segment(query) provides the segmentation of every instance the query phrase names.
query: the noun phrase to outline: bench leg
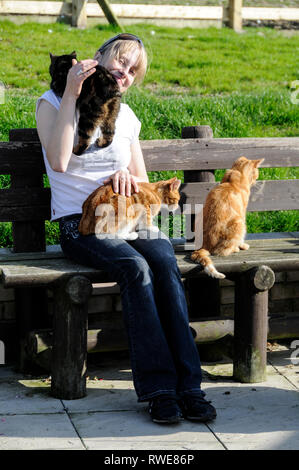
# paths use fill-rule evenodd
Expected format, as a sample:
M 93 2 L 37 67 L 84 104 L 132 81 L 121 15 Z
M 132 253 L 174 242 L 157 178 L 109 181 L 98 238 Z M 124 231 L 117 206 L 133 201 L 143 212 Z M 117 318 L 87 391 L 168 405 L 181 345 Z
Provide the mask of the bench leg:
M 54 288 L 54 309 L 53 342 L 51 384 L 51 393 L 54 397 L 62 399 L 75 399 L 84 397 L 86 394 L 86 372 L 87 348 L 88 299 L 92 291 L 92 286 L 90 281 L 86 277 L 78 275 L 73 277 L 66 282 L 63 282 Z
M 48 306 L 47 293 L 45 288 L 41 287 L 31 287 L 29 290 L 28 287 L 19 287 L 15 289 L 15 297 L 16 315 L 18 358 L 18 363 L 17 367 L 20 372 L 30 374 L 34 369 L 34 365 L 28 354 L 27 347 L 27 336 L 31 330 L 45 328 L 49 327 Z
M 234 328 L 234 358 L 233 375 L 234 379 L 240 382 L 248 383 L 261 382 L 266 380 L 266 351 L 268 327 L 268 291 L 273 285 L 275 281 L 275 276 L 272 270 L 267 266 L 259 266 L 259 267 L 251 269 L 238 277 L 235 284 L 235 305 Z

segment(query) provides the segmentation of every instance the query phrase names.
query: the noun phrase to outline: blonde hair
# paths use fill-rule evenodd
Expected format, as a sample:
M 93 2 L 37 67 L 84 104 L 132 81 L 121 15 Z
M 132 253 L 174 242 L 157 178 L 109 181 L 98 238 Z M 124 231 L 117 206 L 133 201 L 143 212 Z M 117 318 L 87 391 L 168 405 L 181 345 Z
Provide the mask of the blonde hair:
M 106 63 L 111 60 L 116 59 L 118 60 L 123 54 L 129 53 L 138 49 L 139 51 L 139 56 L 138 56 L 135 68 L 136 72 L 134 83 L 139 84 L 141 83 L 146 73 L 147 67 L 147 54 L 144 46 L 135 40 L 126 40 L 118 39 L 107 46 L 101 54 L 98 50 L 94 57 L 99 60 L 99 64 L 105 66 Z

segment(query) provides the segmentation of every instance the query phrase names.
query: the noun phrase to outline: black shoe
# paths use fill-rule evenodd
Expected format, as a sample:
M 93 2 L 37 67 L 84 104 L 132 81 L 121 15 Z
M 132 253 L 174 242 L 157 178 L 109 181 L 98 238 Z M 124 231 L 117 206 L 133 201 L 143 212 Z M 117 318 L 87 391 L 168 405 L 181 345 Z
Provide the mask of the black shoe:
M 190 396 L 184 396 L 179 402 L 181 409 L 183 413 L 183 417 L 187 419 L 192 421 L 207 422 L 212 420 L 216 418 L 217 414 L 215 408 L 207 401 L 201 396 L 194 396 L 188 395 Z
M 179 406 L 176 398 L 165 395 L 161 395 L 152 399 L 149 403 L 149 408 L 148 410 L 153 422 L 157 423 L 161 423 L 172 424 L 180 422 L 183 418 L 181 410 Z

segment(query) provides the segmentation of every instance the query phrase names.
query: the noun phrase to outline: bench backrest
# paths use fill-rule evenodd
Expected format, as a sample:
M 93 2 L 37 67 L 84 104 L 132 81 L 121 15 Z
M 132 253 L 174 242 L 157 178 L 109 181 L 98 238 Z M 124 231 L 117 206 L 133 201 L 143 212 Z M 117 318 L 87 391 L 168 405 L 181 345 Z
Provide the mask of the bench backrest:
M 185 182 L 181 187 L 181 205 L 189 203 L 193 209 L 196 204 L 203 204 L 210 189 L 216 184 L 212 178 L 199 178 L 206 172 L 211 176 L 214 170 L 230 168 L 236 158 L 243 155 L 249 158 L 265 158 L 262 167 L 299 167 L 299 137 L 291 138 L 243 138 L 203 139 L 195 138 L 185 139 L 141 141 L 147 171 L 184 170 Z M 11 174 L 11 188 L 1 190 L 0 205 L 0 221 L 13 221 L 14 251 L 45 251 L 45 234 L 44 221 L 50 219 L 50 188 L 44 188 L 43 177 L 45 170 L 40 144 L 36 129 L 15 129 L 10 131 L 10 142 L 0 142 L 0 174 Z M 252 191 L 248 211 L 290 210 L 299 209 L 299 181 L 292 179 L 287 180 L 275 180 L 259 181 Z

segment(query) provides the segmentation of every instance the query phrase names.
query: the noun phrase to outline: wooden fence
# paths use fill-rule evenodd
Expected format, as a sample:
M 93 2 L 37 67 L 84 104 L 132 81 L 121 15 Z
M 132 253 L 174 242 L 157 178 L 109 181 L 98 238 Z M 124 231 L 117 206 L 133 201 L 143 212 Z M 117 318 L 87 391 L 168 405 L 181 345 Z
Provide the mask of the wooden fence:
M 213 22 L 220 25 L 227 24 L 237 31 L 242 30 L 242 21 L 286 21 L 299 22 L 299 8 L 278 8 L 242 7 L 242 0 L 228 0 L 227 6 L 194 6 L 131 4 L 110 4 L 104 0 L 98 0 L 99 3 L 90 3 L 85 0 L 72 0 L 72 2 L 9 0 L 0 0 L 0 17 L 7 16 L 13 17 L 33 15 L 37 20 L 50 17 L 51 21 L 64 20 L 70 22 L 74 26 L 85 28 L 89 19 L 105 20 L 105 16 L 111 22 L 107 15 L 106 3 L 114 16 L 122 22 L 140 22 L 149 21 L 153 23 L 169 22 L 170 24 L 176 21 L 196 26 L 202 21 Z

